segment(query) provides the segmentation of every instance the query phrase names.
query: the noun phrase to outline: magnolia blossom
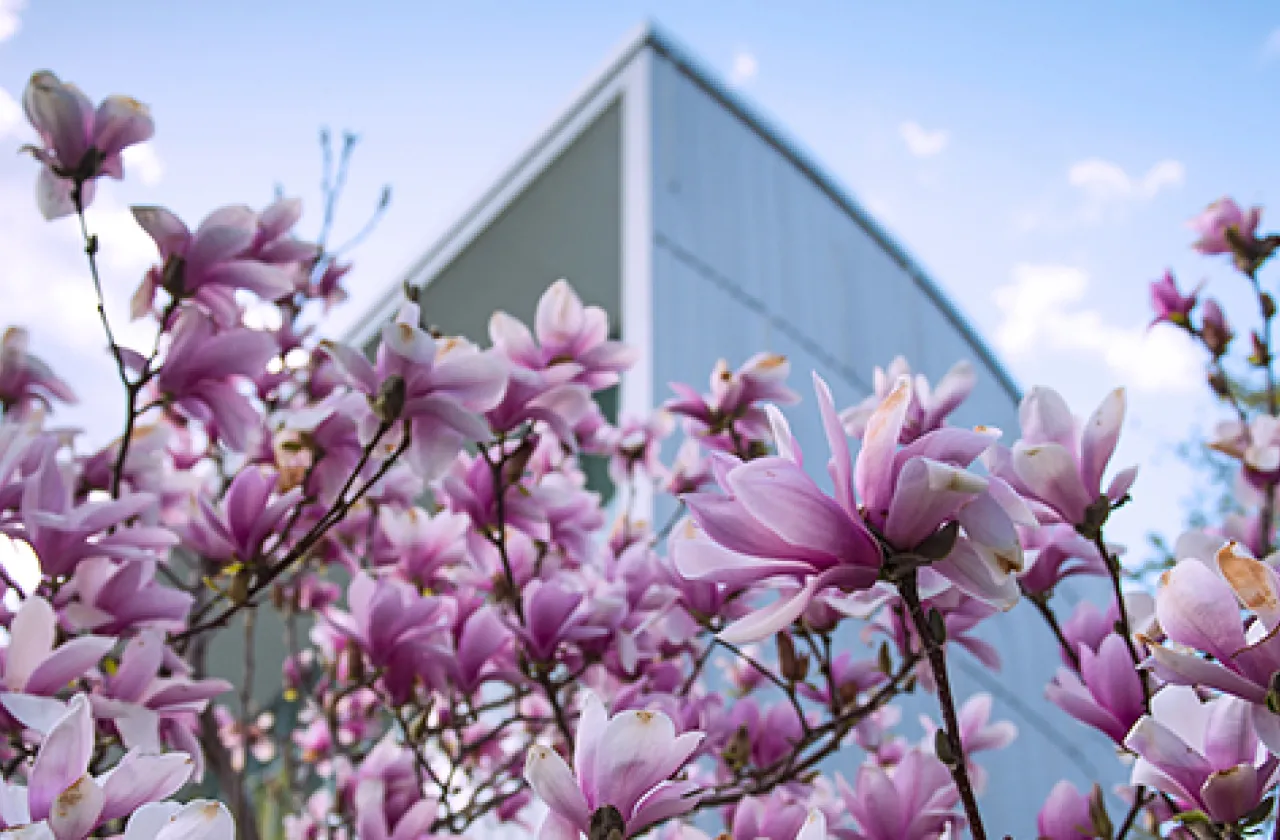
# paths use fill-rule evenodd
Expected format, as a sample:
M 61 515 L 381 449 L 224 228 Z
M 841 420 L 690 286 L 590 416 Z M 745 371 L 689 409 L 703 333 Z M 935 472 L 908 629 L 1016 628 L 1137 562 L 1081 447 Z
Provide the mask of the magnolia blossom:
M 177 316 L 165 360 L 156 379 L 156 390 L 181 413 L 200 422 L 212 437 L 220 439 L 233 449 L 244 451 L 252 445 L 261 425 L 257 411 L 235 384 L 238 379 L 254 377 L 277 354 L 277 345 L 266 332 L 241 328 L 220 331 L 214 321 L 194 306 L 183 307 Z
M 670 387 L 678 395 L 664 405 L 665 410 L 686 419 L 686 431 L 692 439 L 712 449 L 735 453 L 742 457 L 753 442 L 768 441 L 770 433 L 770 424 L 763 407 L 763 403 L 786 404 L 798 403 L 799 397 L 785 385 L 791 367 L 785 357 L 773 354 L 757 354 L 746 361 L 735 372 L 729 369 L 727 360 L 718 360 L 711 374 L 709 393 L 703 394 L 683 383 L 671 383 Z
M 367 441 L 379 426 L 396 426 L 387 437 L 397 438 L 400 419 L 409 421 L 411 441 L 407 454 L 410 462 L 427 480 L 437 477 L 447 468 L 465 441 L 485 441 L 491 436 L 488 425 L 479 414 L 496 406 L 504 393 L 508 377 L 503 360 L 491 351 L 481 351 L 461 339 L 438 340 L 422 328 L 418 304 L 406 301 L 393 322 L 384 328 L 376 364 L 372 364 L 357 350 L 330 342 L 322 345 L 340 367 L 351 385 L 371 398 L 377 409 L 365 418 L 361 433 Z
M 235 298 L 235 290 L 248 290 L 268 301 L 276 300 L 292 291 L 294 284 L 289 270 L 250 251 L 259 235 L 260 217 L 245 205 L 222 207 L 208 215 L 193 232 L 173 212 L 161 207 L 135 207 L 131 209 L 137 222 L 155 242 L 162 264 L 149 270 L 132 300 L 132 311 L 135 318 L 150 312 L 157 289 L 164 289 L 175 299 L 192 298 L 206 308 L 219 325 L 227 326 L 238 320 L 239 308 Z
M 1228 231 L 1232 231 L 1241 238 L 1248 240 L 1255 238 L 1261 215 L 1261 208 L 1256 206 L 1245 212 L 1230 197 L 1223 197 L 1212 203 L 1204 211 L 1189 222 L 1189 225 L 1201 235 L 1192 248 L 1205 255 L 1231 253 L 1233 248 L 1228 238 Z
M 1203 810 L 1214 821 L 1233 823 L 1256 809 L 1263 797 L 1280 778 L 1280 759 L 1270 753 L 1259 741 L 1252 723 L 1249 703 L 1226 695 L 1204 703 L 1191 688 L 1172 686 L 1159 691 L 1152 701 L 1152 714 L 1139 720 L 1123 744 L 1139 756 L 1132 770 L 1132 785 L 1143 785 L 1170 795 L 1182 808 Z
M 856 826 L 841 833 L 852 840 L 936 840 L 948 827 L 957 828 L 964 823 L 955 810 L 959 797 L 946 766 L 935 757 L 913 749 L 890 771 L 873 764 L 865 764 L 859 769 L 852 786 L 837 774 L 837 783 L 841 800 Z
M 1160 279 L 1150 284 L 1150 297 L 1155 316 L 1151 325 L 1164 322 L 1185 328 L 1190 327 L 1190 316 L 1196 305 L 1201 286 L 1197 286 L 1189 295 L 1183 295 L 1178 289 L 1172 271 L 1167 270 Z
M 535 746 L 528 751 L 524 775 L 536 794 L 551 809 L 538 835 L 545 840 L 576 840 L 587 833 L 594 820 L 617 821 L 624 837 L 633 837 L 656 822 L 688 812 L 695 804 L 691 795 L 701 788 L 694 780 L 672 781 L 671 777 L 684 766 L 703 740 L 703 732 L 688 732 L 677 736 L 671 719 L 661 712 L 625 710 L 610 718 L 599 698 L 588 693 L 576 733 L 573 770 L 551 747 Z
M 50 706 L 25 703 L 22 698 L 9 695 L 0 700 L 8 711 L 28 726 L 44 734 L 25 787 L 10 781 L 0 781 L 0 823 L 10 828 L 44 824 L 48 828 L 44 836 L 61 840 L 82 840 L 101 824 L 135 813 L 143 805 L 172 795 L 185 783 L 191 772 L 191 761 L 185 754 L 145 755 L 135 752 L 127 753 L 110 772 L 95 778 L 87 773 L 95 745 L 95 729 L 88 698 L 78 694 L 59 716 L 51 720 Z
M 1117 444 L 1125 410 L 1125 397 L 1123 389 L 1112 391 L 1083 426 L 1078 424 L 1063 398 L 1053 389 L 1036 387 L 1024 399 L 1019 410 L 1022 438 L 1010 449 L 994 448 L 985 461 L 991 472 L 1009 481 L 1022 497 L 1028 500 L 1042 523 L 1064 522 L 1070 525 L 1098 527 L 1110 507 L 1127 494 L 1137 474 L 1136 466 L 1125 469 L 1116 474 L 1104 492 L 1102 488 L 1102 479 Z M 1095 507 L 1101 500 L 1108 504 L 1107 510 L 1095 512 Z
M 1280 668 L 1280 577 L 1270 566 L 1241 552 L 1237 543 L 1227 543 L 1211 560 L 1183 559 L 1164 575 L 1156 599 L 1156 617 L 1165 636 L 1178 647 L 1154 644 L 1150 649 L 1152 669 L 1160 679 L 1182 685 L 1202 685 L 1223 691 L 1250 702 L 1258 736 L 1280 753 L 1280 716 L 1272 713 L 1264 706 L 1274 675 Z M 1247 628 L 1240 619 L 1241 605 L 1254 615 Z M 1202 658 L 1197 652 L 1208 654 L 1212 659 Z
M 1037 829 L 1041 840 L 1089 840 L 1095 836 L 1089 801 L 1088 797 L 1081 794 L 1071 782 L 1061 781 L 1054 786 L 1037 816 Z
M 516 364 L 534 370 L 545 370 L 565 363 L 578 366 L 573 381 L 580 382 L 594 392 L 618 383 L 620 373 L 632 365 L 636 357 L 635 350 L 609 338 L 608 315 L 600 307 L 584 305 L 569 283 L 562 279 L 552 284 L 539 300 L 535 317 L 535 337 L 524 324 L 504 312 L 496 312 L 490 320 L 489 331 L 495 349 Z
M 122 153 L 125 148 L 149 140 L 154 133 L 154 125 L 148 107 L 127 96 L 109 96 L 95 109 L 89 99 L 76 86 L 62 81 L 48 70 L 32 74 L 23 95 L 23 107 L 27 118 L 39 136 L 42 145 L 23 147 L 43 164 L 37 186 L 38 207 L 47 220 L 71 214 L 88 206 L 93 198 L 96 178 L 104 174 L 120 180 L 124 175 Z M 79 196 L 73 194 L 78 185 Z
M 876 367 L 873 378 L 873 393 L 857 406 L 848 408 L 841 412 L 840 419 L 850 436 L 861 439 L 866 432 L 868 423 L 877 409 L 888 397 L 904 376 L 911 381 L 911 397 L 900 432 L 900 443 L 907 444 L 924 434 L 942 428 L 948 417 L 969 395 L 977 381 L 975 371 L 971 363 L 964 361 L 956 363 L 933 388 L 922 374 L 912 375 L 908 361 L 899 355 L 886 369 Z
M 1101 731 L 1119 744 L 1144 712 L 1145 706 L 1141 675 L 1135 670 L 1133 659 L 1123 638 L 1112 632 L 1095 649 L 1082 644 L 1078 649 L 1079 674 L 1066 667 L 1060 668 L 1046 692 L 1046 697 L 1076 719 Z

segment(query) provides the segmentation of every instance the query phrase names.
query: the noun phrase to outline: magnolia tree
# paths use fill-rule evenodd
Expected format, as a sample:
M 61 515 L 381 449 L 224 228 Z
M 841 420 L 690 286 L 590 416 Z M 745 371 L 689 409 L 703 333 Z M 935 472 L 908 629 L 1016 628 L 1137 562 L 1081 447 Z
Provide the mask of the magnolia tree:
M 1247 363 L 1230 356 L 1233 332 L 1217 303 L 1181 294 L 1170 276 L 1152 286 L 1158 322 L 1186 331 L 1208 351 L 1211 388 L 1233 412 L 1214 446 L 1239 461 L 1239 501 L 1252 513 L 1182 537 L 1154 596 L 1129 591 L 1106 525 L 1128 499 L 1136 471 L 1110 469 L 1126 405 L 1116 390 L 1084 422 L 1049 388 L 1028 393 L 1010 446 L 995 429 L 947 424 L 975 380 L 962 364 L 933 387 L 900 360 L 875 375 L 875 393 L 846 410 L 819 377 L 812 382 L 829 449 L 830 491 L 811 479 L 779 404 L 795 403 L 786 360 L 767 354 L 712 370 L 709 391 L 678 383 L 662 413 L 610 425 L 592 397 L 624 375 L 634 354 L 608 337 L 606 314 L 559 281 L 542 296 L 532 328 L 498 311 L 485 348 L 429 329 L 411 292 L 369 356 L 316 336 L 350 266 L 324 245 L 298 239 L 299 202 L 283 199 L 262 210 L 225 206 L 193 226 L 159 206 L 132 209 L 159 254 L 133 295 L 133 316 L 154 325 L 155 343 L 141 350 L 121 345 L 98 307 L 126 402 L 120 437 L 97 450 L 46 418 L 72 391 L 11 328 L 0 351 L 0 530 L 38 561 L 39 583 L 23 588 L 5 573 L 0 708 L 0 826 L 17 838 L 418 838 L 485 835 L 506 824 L 550 840 L 705 839 L 704 827 L 735 840 L 899 840 L 988 835 L 977 800 L 985 777 L 975 755 L 1010 743 L 1013 726 L 990 720 L 990 697 L 956 697 L 947 661 L 958 645 L 996 669 L 997 655 L 973 631 L 1025 597 L 1039 610 L 1063 663 L 1045 694 L 1069 715 L 1115 745 L 1130 782 L 1112 790 L 1057 785 L 1039 811 L 1039 838 L 1238 838 L 1262 830 L 1280 772 L 1280 580 L 1272 565 L 1280 437 L 1271 327 L 1278 308 L 1257 277 L 1280 238 L 1257 235 L 1259 216 L 1223 199 L 1196 220 L 1199 252 L 1231 256 L 1259 306 Z M 123 176 L 121 152 L 154 132 L 147 108 L 122 96 L 93 105 L 79 89 L 44 71 L 33 76 L 22 101 L 38 137 L 38 209 L 47 217 L 78 216 L 96 291 L 132 279 L 100 277 L 91 203 L 98 178 Z M 606 457 L 623 500 L 644 484 L 672 498 L 673 518 L 660 527 L 607 511 L 584 477 L 584 457 Z M 254 618 L 268 609 L 283 622 L 288 655 L 271 700 L 255 693 Z M 919 742 L 896 732 L 899 698 L 913 691 L 936 697 L 936 722 Z M 1080 574 L 1110 581 L 1111 600 L 1067 610 L 1052 596 L 1065 578 Z M 220 636 L 233 627 L 247 639 L 239 684 L 209 676 Z M 684 441 L 670 465 L 660 459 L 670 417 L 681 421 Z M 1265 395 L 1260 404 L 1240 399 L 1237 382 Z

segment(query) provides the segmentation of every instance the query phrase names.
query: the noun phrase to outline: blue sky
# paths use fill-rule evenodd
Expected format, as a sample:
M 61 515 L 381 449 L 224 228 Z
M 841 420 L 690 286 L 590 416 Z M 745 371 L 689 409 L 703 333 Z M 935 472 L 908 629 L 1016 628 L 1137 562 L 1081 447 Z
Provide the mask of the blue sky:
M 277 182 L 314 203 L 318 178 L 317 127 L 353 128 L 363 136 L 346 205 L 346 232 L 359 225 L 384 182 L 396 193 L 384 225 L 360 252 L 344 323 L 378 295 L 543 127 L 640 21 L 655 19 L 801 143 L 887 225 L 1000 350 L 1021 384 L 1054 384 L 1084 414 L 1115 384 L 1130 388 L 1132 417 L 1124 456 L 1147 464 L 1120 535 L 1135 544 L 1149 525 L 1174 529 L 1191 480 L 1169 448 L 1216 415 L 1200 394 L 1199 356 L 1171 333 L 1147 333 L 1146 283 L 1171 265 L 1188 285 L 1208 278 L 1210 294 L 1239 301 L 1241 285 L 1223 265 L 1191 254 L 1185 220 L 1222 193 L 1265 205 L 1280 186 L 1268 155 L 1280 128 L 1272 103 L 1280 85 L 1280 16 L 1261 3 L 1233 3 L 1229 14 L 1202 4 L 969 2 L 962 4 L 817 3 L 438 2 L 114 2 L 108 15 L 71 0 L 0 0 L 10 23 L 0 52 L 0 145 L 15 147 L 31 137 L 13 105 L 32 69 L 50 68 L 94 96 L 127 92 L 153 107 L 158 137 L 133 163 L 128 182 L 105 189 L 91 219 L 103 238 L 105 278 L 116 321 L 153 252 L 124 209 L 131 203 L 164 203 L 192 222 L 225 202 L 267 203 Z M 104 435 L 113 427 L 101 404 L 112 382 L 72 224 L 43 224 L 32 205 L 34 163 L 0 153 L 0 288 L 6 298 L 4 321 L 29 324 L 37 351 L 66 371 L 84 399 L 61 418 Z

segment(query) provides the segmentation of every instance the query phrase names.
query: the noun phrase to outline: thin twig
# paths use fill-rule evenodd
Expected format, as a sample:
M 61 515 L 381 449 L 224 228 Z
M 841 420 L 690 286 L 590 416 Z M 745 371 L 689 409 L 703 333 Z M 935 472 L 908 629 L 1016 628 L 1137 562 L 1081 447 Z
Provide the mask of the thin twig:
M 918 589 L 916 568 L 911 568 L 897 584 L 918 635 L 921 639 L 930 663 L 944 724 L 944 730 L 951 747 L 952 760 L 948 765 L 964 806 L 973 840 L 986 840 L 986 832 L 969 775 L 954 698 L 951 690 L 944 650 L 939 640 L 935 638 L 923 609 Z

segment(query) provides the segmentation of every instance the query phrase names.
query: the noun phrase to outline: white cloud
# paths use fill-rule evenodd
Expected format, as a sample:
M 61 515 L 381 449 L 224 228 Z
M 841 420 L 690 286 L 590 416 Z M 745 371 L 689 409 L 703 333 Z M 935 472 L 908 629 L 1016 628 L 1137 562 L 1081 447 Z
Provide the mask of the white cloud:
M 730 82 L 734 85 L 742 85 L 748 83 L 756 77 L 759 67 L 757 58 L 752 52 L 740 48 L 733 57 L 730 78 Z
M 128 147 L 122 153 L 128 177 L 136 176 L 145 186 L 155 186 L 161 181 L 164 171 L 164 166 L 155 149 L 153 141 L 143 143 Z
M 919 124 L 913 121 L 907 121 L 900 126 L 900 134 L 910 153 L 917 157 L 932 157 L 942 152 L 949 143 L 949 132 L 942 129 L 928 131 Z
M 26 7 L 26 0 L 0 0 L 0 41 L 5 41 L 12 37 L 20 29 L 20 20 L 19 13 Z
M 1152 199 L 1166 188 L 1175 188 L 1182 185 L 1185 175 L 1185 168 L 1181 162 L 1170 159 L 1159 161 L 1140 177 L 1130 176 L 1120 165 L 1098 158 L 1090 158 L 1073 164 L 1068 170 L 1067 177 L 1069 183 L 1084 193 L 1089 200 L 1099 203 L 1106 203 Z
M 21 107 L 16 99 L 6 90 L 0 88 L 0 137 L 7 138 L 19 133 L 24 119 Z
M 1158 392 L 1184 392 L 1196 390 L 1202 382 L 1200 353 L 1182 333 L 1168 329 L 1147 329 L 1146 324 L 1126 326 L 1108 322 L 1100 311 L 1083 304 L 1089 285 L 1089 275 L 1077 267 L 1061 265 L 1021 264 L 1014 266 L 1011 284 L 995 290 L 993 297 L 1002 319 L 995 333 L 995 342 L 1002 351 L 1017 359 L 1057 354 L 1079 361 L 1082 356 L 1105 365 L 1114 377 L 1138 390 Z

